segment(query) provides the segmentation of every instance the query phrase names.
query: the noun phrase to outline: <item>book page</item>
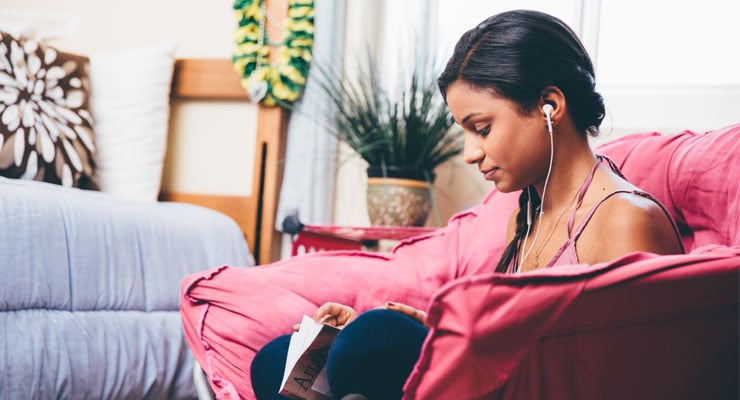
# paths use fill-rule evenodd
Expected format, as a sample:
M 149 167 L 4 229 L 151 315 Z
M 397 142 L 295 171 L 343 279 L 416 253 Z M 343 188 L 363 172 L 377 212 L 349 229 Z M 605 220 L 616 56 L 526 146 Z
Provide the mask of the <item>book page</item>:
M 286 366 L 279 393 L 293 398 L 315 400 L 331 399 L 331 395 L 326 377 L 325 366 L 329 348 L 339 329 L 330 325 L 317 323 L 310 317 L 304 315 L 298 331 L 292 334 L 286 359 Z
M 316 322 L 310 317 L 306 315 L 303 315 L 299 330 L 291 335 L 283 379 L 281 384 L 281 388 L 285 386 L 287 380 L 290 374 L 302 354 L 321 329 L 321 325 Z
M 315 391 L 326 395 L 331 397 L 331 392 L 326 374 L 326 365 L 321 370 L 314 383 L 310 388 Z

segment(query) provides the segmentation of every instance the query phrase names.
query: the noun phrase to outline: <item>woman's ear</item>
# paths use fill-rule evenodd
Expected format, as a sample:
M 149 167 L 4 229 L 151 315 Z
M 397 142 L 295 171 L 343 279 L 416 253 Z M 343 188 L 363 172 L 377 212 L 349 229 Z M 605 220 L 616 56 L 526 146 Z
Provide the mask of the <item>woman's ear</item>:
M 553 126 L 557 126 L 566 111 L 566 98 L 562 91 L 557 86 L 547 86 L 543 91 L 538 105 L 543 114 L 543 119 Z M 549 119 L 547 114 L 549 110 Z M 550 107 L 546 107 L 547 104 Z

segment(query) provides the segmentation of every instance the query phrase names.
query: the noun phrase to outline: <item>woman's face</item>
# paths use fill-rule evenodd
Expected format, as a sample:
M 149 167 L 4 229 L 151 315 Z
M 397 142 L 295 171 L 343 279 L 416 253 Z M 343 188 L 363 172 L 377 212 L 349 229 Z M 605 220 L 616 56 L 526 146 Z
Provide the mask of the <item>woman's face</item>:
M 486 180 L 493 181 L 500 192 L 510 192 L 544 181 L 549 161 L 549 139 L 544 114 L 536 108 L 528 115 L 522 114 L 517 103 L 500 96 L 489 90 L 476 89 L 464 81 L 458 80 L 449 85 L 446 92 L 447 104 L 456 121 L 464 129 L 465 141 L 463 155 L 466 162 L 470 164 L 476 164 Z

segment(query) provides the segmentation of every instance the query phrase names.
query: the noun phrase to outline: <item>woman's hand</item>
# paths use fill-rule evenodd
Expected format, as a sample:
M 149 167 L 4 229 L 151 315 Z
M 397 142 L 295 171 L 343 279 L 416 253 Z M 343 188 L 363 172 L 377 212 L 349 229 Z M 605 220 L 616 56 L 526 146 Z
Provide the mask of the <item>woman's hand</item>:
M 390 310 L 395 311 L 410 317 L 425 326 L 426 326 L 425 319 L 426 321 L 426 312 L 401 303 L 395 302 L 386 302 L 383 308 Z
M 314 320 L 320 323 L 324 323 L 335 326 L 341 329 L 354 319 L 357 315 L 355 311 L 352 307 L 346 306 L 338 303 L 328 302 L 319 307 L 313 315 Z M 297 330 L 300 325 L 296 325 L 293 329 Z

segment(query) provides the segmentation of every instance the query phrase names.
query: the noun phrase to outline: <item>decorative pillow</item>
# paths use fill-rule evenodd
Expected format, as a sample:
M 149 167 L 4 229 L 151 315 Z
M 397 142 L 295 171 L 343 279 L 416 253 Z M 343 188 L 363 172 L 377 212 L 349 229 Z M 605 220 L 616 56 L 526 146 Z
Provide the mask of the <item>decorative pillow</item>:
M 121 50 L 111 50 L 90 55 L 91 111 L 96 123 L 97 165 L 96 178 L 101 190 L 118 196 L 146 201 L 156 201 L 160 190 L 169 121 L 170 90 L 174 63 L 173 55 L 176 46 L 175 42 Z
M 12 178 L 41 180 L 66 186 L 88 189 L 98 189 L 93 177 L 95 167 L 95 148 L 92 118 L 88 108 L 88 78 L 86 58 L 65 53 L 31 39 L 0 32 L 0 175 Z

